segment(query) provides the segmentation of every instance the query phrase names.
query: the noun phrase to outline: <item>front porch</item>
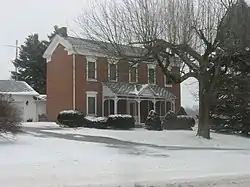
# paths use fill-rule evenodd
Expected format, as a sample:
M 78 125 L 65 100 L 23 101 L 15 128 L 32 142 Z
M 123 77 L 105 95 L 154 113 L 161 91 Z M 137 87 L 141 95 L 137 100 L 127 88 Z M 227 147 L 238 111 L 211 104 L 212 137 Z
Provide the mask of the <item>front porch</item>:
M 111 114 L 127 114 L 132 115 L 135 119 L 137 124 L 141 124 L 145 122 L 147 116 L 150 110 L 155 110 L 159 114 L 161 118 L 165 118 L 164 117 L 167 111 L 171 110 L 175 111 L 175 99 L 174 95 L 165 89 L 160 87 L 156 85 L 151 86 L 149 85 L 143 85 L 127 83 L 108 83 L 103 85 L 103 95 L 102 106 L 103 116 L 107 116 Z

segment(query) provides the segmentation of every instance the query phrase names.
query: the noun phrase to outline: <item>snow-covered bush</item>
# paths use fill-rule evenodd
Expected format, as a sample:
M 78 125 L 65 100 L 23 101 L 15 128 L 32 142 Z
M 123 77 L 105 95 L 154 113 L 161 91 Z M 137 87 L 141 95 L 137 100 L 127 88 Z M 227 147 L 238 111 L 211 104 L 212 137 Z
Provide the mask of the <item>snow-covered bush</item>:
M 184 115 L 180 115 L 176 117 L 178 118 L 177 119 L 179 122 L 184 124 L 187 125 L 188 129 L 190 127 L 194 127 L 195 125 L 195 120 L 192 116 Z
M 58 122 L 60 126 L 73 128 L 80 127 L 84 126 L 85 122 L 85 120 L 84 115 L 80 112 L 76 110 L 63 110 L 65 111 L 61 111 L 58 115 L 57 118 L 57 122 Z
M 165 116 L 165 120 L 172 121 L 177 119 L 177 115 L 172 111 L 171 110 L 168 112 L 167 113 Z
M 160 117 L 159 117 L 158 113 L 153 110 L 152 109 L 149 113 L 145 122 L 145 128 L 149 130 L 156 130 L 160 131 L 163 130 L 161 123 Z
M 180 116 L 187 115 L 188 115 L 184 108 L 182 106 L 177 113 L 177 116 L 179 116 L 182 115 Z
M 18 110 L 13 103 L 13 98 L 10 96 L 5 96 L 0 94 L 0 133 L 8 133 L 8 132 L 12 133 L 16 133 L 20 130 L 21 124 L 21 111 Z
M 105 117 L 98 117 L 90 116 L 86 116 L 85 118 L 85 122 L 84 127 L 89 128 L 104 129 L 106 129 L 108 125 L 107 124 L 107 119 L 109 118 Z
M 171 130 L 192 130 L 192 126 L 193 128 L 195 124 L 195 119 L 193 117 L 186 115 L 181 115 L 177 116 L 173 111 L 169 111 L 165 116 L 165 118 L 162 123 L 164 129 Z
M 130 129 L 135 127 L 135 121 L 134 117 L 130 116 L 132 115 L 127 115 L 120 114 L 116 115 L 109 115 L 107 121 L 109 127 L 116 129 Z

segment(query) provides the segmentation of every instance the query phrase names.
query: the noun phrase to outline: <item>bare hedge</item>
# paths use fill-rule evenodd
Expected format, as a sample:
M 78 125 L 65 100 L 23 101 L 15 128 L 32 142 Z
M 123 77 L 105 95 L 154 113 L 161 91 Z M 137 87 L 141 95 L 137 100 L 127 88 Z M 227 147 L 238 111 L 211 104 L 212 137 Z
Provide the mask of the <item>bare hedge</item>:
M 13 99 L 10 95 L 6 96 L 7 95 L 0 94 L 0 133 L 8 133 L 8 132 L 12 133 L 16 133 L 20 130 L 21 124 L 21 110 L 20 112 L 13 103 Z

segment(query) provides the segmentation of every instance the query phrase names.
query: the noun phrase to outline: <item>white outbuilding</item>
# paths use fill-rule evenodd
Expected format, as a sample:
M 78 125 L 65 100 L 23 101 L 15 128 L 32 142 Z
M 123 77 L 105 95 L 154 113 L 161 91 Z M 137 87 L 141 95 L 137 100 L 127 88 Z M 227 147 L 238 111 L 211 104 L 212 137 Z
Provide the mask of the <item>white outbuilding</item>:
M 24 81 L 6 80 L 0 80 L 0 94 L 7 96 L 11 95 L 13 99 L 13 104 L 20 110 L 22 119 L 23 122 L 30 121 L 39 121 L 39 116 L 43 114 L 46 115 L 46 109 L 45 104 L 46 100 L 45 100 L 43 95 L 41 95 L 35 91 L 32 87 L 25 82 Z

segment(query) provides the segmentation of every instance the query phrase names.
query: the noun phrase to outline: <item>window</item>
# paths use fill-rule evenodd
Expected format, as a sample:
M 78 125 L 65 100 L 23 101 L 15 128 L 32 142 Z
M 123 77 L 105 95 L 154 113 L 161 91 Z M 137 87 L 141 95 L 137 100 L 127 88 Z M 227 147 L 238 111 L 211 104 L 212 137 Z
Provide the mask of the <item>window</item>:
M 86 92 L 87 94 L 87 108 L 86 106 L 87 110 L 87 115 L 96 115 L 97 113 L 97 92 Z
M 138 71 L 137 67 L 131 67 L 130 70 L 129 81 L 133 83 L 136 83 L 138 80 Z
M 96 79 L 96 75 L 95 70 L 96 72 L 96 66 L 95 68 L 96 64 L 95 62 L 88 62 L 88 79 Z
M 148 83 L 153 84 L 155 84 L 155 69 L 150 68 L 149 70 L 148 68 Z
M 120 59 L 110 58 L 108 60 L 109 65 L 108 63 L 108 77 L 109 81 L 117 81 L 118 79 L 118 71 L 117 73 L 118 66 L 117 64 L 119 60 Z
M 148 83 L 151 84 L 155 84 L 156 82 L 156 74 L 155 70 L 156 66 L 155 64 L 148 64 Z
M 87 57 L 87 80 L 96 80 L 97 78 L 97 67 L 96 58 L 91 57 Z
M 165 88 L 166 87 L 172 87 L 172 83 L 171 79 L 164 75 Z
M 113 64 L 109 63 L 109 80 L 112 81 L 117 81 L 117 64 Z

